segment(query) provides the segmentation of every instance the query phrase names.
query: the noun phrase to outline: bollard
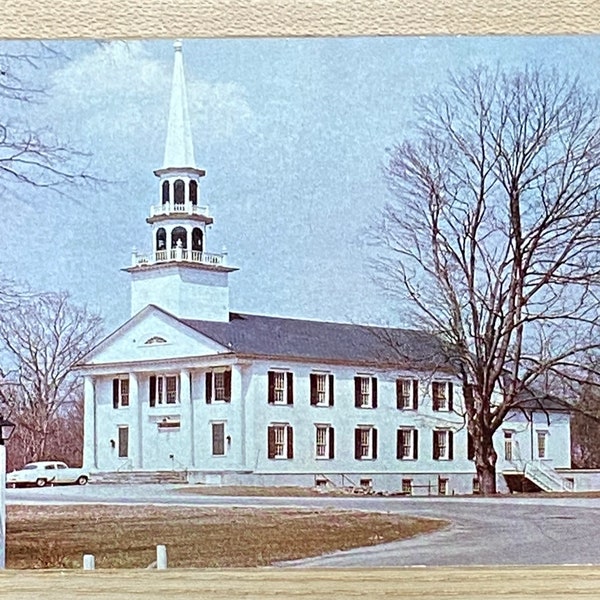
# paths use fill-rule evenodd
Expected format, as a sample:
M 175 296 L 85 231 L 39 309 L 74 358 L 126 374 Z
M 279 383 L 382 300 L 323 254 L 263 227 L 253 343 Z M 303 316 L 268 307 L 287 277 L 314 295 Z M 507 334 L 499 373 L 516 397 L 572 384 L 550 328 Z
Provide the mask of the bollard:
M 156 569 L 167 569 L 167 553 L 165 545 L 157 545 L 156 550 Z
M 86 570 L 94 570 L 95 568 L 95 559 L 94 555 L 89 554 L 85 554 L 84 556 L 83 554 L 83 569 Z

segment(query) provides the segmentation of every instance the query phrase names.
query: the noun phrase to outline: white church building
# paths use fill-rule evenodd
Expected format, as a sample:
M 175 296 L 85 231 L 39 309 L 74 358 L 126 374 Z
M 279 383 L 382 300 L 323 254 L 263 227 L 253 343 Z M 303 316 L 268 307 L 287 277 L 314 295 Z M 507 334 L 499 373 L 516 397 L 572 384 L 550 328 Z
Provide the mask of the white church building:
M 421 331 L 283 318 L 232 312 L 229 301 L 229 275 L 236 271 L 225 254 L 209 252 L 207 227 L 213 220 L 199 193 L 204 171 L 196 165 L 186 96 L 182 49 L 177 42 L 163 167 L 155 171 L 159 191 L 149 210 L 151 250 L 146 257 L 134 251 L 131 266 L 125 269 L 131 277 L 131 318 L 99 344 L 81 365 L 85 391 L 84 466 L 98 477 L 108 474 L 149 475 L 173 471 L 189 482 L 220 484 L 329 486 L 359 487 L 418 494 L 459 494 L 476 492 L 475 467 L 470 457 L 460 384 L 435 337 Z M 528 481 L 545 490 L 572 488 L 570 469 L 570 416 L 558 404 L 532 399 L 510 414 L 496 438 L 499 489 L 518 488 Z

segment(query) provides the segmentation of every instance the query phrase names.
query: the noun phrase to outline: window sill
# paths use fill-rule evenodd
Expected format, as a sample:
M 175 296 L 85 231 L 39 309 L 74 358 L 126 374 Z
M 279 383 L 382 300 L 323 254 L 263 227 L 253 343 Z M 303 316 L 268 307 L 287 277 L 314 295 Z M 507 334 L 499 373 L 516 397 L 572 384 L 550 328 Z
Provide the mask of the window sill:
M 315 460 L 321 461 L 330 460 L 334 460 L 330 457 L 328 456 L 315 456 Z
M 370 457 L 362 457 L 360 458 L 356 458 L 356 460 L 363 461 L 373 461 L 377 459 Z
M 333 406 L 333 405 L 326 403 L 320 403 L 316 404 L 311 404 L 312 407 L 319 408 L 332 408 Z
M 397 460 L 399 460 L 403 462 L 418 462 L 418 459 L 410 457 L 402 457 Z

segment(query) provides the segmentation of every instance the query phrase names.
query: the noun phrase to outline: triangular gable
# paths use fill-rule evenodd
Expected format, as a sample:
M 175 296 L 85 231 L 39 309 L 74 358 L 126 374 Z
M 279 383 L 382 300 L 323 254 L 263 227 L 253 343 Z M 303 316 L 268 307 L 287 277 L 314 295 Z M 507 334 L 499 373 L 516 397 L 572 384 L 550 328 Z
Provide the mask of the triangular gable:
M 173 315 L 153 305 L 149 305 L 112 333 L 95 347 L 80 364 L 81 367 L 108 364 L 134 362 L 148 360 L 159 360 L 219 354 L 232 351 L 183 323 Z

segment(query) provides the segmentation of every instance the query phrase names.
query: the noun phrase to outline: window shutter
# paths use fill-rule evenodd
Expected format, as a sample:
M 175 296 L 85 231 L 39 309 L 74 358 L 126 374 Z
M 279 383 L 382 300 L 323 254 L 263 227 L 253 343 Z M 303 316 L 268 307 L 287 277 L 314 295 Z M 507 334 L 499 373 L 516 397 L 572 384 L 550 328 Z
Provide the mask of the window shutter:
M 213 391 L 212 393 L 213 384 L 212 386 L 213 380 L 213 375 L 212 371 L 207 371 L 205 375 L 205 399 L 207 404 L 211 404 L 212 400 Z
M 447 387 L 448 385 L 448 409 L 449 411 L 453 411 L 453 384 L 452 382 L 448 382 Z
M 447 434 L 448 438 L 448 458 L 449 460 L 453 460 L 453 432 L 449 430 Z
M 438 399 L 438 389 L 439 383 L 437 382 L 432 382 L 432 409 L 435 411 L 439 410 Z
M 414 459 L 418 459 L 419 442 L 418 430 L 414 429 L 416 430 L 413 430 L 413 457 Z
M 413 410 L 418 410 L 419 394 L 419 381 L 417 380 L 413 380 L 412 384 L 413 402 Z
M 119 379 L 114 377 L 113 382 L 113 407 L 114 409 L 118 408 L 119 404 Z
M 396 391 L 397 409 L 401 410 L 403 409 L 402 390 L 402 380 L 397 378 L 396 383 Z
M 397 449 L 396 447 L 397 453 L 397 459 L 401 459 L 402 457 L 402 430 L 397 430 Z
M 273 427 L 269 425 L 268 430 L 268 458 L 271 459 L 275 458 L 276 451 L 275 448 L 275 432 Z
M 150 407 L 154 407 L 156 403 L 156 376 L 151 376 L 149 379 L 149 405 Z
M 329 406 L 334 406 L 334 376 L 333 374 L 329 374 Z
M 372 428 L 372 435 L 371 439 L 372 443 L 372 457 L 373 459 L 377 459 L 378 444 L 378 432 L 376 428 Z
M 475 455 L 474 448 L 473 438 L 471 434 L 469 432 L 467 435 L 467 456 L 468 460 L 473 460 Z
M 229 369 L 224 372 L 225 401 L 227 402 L 231 402 L 231 391 L 232 371 Z
M 292 460 L 294 455 L 293 450 L 293 427 L 288 425 L 287 428 L 287 458 Z
M 316 374 L 312 373 L 310 375 L 310 404 L 314 406 L 315 405 L 317 404 L 317 391 L 316 378 Z
M 335 445 L 334 433 L 334 429 L 331 425 L 328 430 L 329 432 L 329 459 L 333 459 L 335 455 L 335 450 L 334 443 Z
M 361 459 L 360 450 L 361 430 L 359 429 L 355 429 L 355 459 Z
M 438 433 L 435 431 L 433 431 L 433 459 L 435 460 L 439 460 L 439 446 Z
M 287 404 L 289 405 L 293 404 L 293 374 L 292 372 L 288 372 L 286 373 L 287 383 Z
M 356 377 L 354 378 L 355 384 L 355 407 L 360 407 L 361 405 L 360 397 L 361 387 L 361 379 L 360 377 Z
M 371 392 L 372 396 L 372 407 L 377 409 L 378 401 L 377 377 L 373 377 L 371 378 L 372 388 Z
M 270 371 L 268 373 L 268 403 L 270 404 L 274 404 L 274 399 L 275 401 L 274 394 L 274 372 Z

